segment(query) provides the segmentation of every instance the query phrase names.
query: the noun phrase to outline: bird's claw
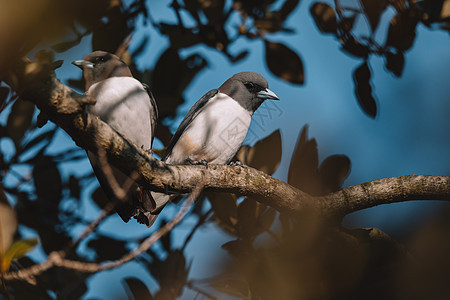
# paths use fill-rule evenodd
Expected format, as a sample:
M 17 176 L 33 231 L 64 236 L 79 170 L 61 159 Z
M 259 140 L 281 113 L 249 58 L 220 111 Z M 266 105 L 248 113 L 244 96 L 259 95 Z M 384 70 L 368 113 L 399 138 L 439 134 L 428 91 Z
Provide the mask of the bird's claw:
M 191 158 L 187 158 L 186 160 L 189 164 L 194 165 L 202 165 L 206 167 L 207 169 L 208 167 L 208 161 L 203 159 L 201 160 L 195 161 L 197 160 L 192 160 Z
M 246 165 L 242 162 L 238 160 L 234 161 L 232 161 L 227 165 L 232 166 L 242 166 Z

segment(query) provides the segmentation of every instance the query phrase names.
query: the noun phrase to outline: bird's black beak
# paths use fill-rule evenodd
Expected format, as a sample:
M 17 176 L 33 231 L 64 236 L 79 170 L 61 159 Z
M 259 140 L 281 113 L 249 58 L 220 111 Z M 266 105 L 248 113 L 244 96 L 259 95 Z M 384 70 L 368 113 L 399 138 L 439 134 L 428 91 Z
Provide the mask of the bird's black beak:
M 77 61 L 73 61 L 72 64 L 78 67 L 83 70 L 84 67 L 91 69 L 94 68 L 94 64 L 91 62 L 84 60 L 75 60 Z
M 272 100 L 280 100 L 276 94 L 270 90 L 269 89 L 265 89 L 257 93 L 257 97 L 263 100 L 269 99 Z

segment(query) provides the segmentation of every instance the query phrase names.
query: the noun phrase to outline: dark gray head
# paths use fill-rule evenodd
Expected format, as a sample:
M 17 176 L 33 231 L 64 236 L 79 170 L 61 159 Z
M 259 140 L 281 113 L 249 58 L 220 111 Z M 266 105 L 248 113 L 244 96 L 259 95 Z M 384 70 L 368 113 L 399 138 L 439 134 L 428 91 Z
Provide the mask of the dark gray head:
M 235 74 L 219 87 L 219 91 L 228 95 L 234 99 L 243 107 L 253 114 L 256 110 L 266 99 L 279 100 L 275 93 L 269 90 L 267 80 L 259 74 L 255 72 L 246 71 Z
M 113 54 L 103 51 L 95 51 L 90 54 L 83 59 L 85 60 L 78 60 L 71 63 L 77 66 L 83 70 L 83 74 L 86 84 L 86 90 L 93 84 L 105 79 L 112 77 L 119 77 L 123 76 L 128 77 L 132 77 L 131 72 L 126 63 L 121 60 L 120 58 Z

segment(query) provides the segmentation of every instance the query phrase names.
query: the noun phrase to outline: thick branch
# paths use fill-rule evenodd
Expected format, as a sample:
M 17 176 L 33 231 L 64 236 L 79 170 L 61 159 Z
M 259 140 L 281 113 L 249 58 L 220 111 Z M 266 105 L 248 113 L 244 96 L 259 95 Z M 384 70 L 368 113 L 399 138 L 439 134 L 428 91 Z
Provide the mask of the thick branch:
M 91 151 L 97 154 L 97 147 L 104 149 L 110 162 L 126 173 L 136 172 L 142 176 L 137 181 L 145 187 L 160 192 L 189 192 L 205 177 L 204 189 L 208 191 L 229 192 L 244 196 L 248 196 L 273 207 L 282 212 L 294 214 L 303 212 L 308 209 L 313 208 L 318 209 L 319 213 L 326 216 L 336 215 L 340 216 L 358 210 L 382 204 L 402 201 L 426 199 L 435 200 L 450 200 L 450 177 L 436 176 L 419 176 L 413 175 L 387 179 L 383 179 L 351 187 L 323 197 L 313 197 L 295 188 L 264 173 L 249 167 L 214 165 L 208 167 L 184 165 L 172 166 L 155 159 L 120 135 L 96 116 L 86 113 L 82 106 L 91 101 L 74 93 L 71 89 L 60 83 L 52 73 L 40 86 L 42 88 L 23 89 L 22 97 L 35 103 L 46 116 L 69 134 L 79 146 Z

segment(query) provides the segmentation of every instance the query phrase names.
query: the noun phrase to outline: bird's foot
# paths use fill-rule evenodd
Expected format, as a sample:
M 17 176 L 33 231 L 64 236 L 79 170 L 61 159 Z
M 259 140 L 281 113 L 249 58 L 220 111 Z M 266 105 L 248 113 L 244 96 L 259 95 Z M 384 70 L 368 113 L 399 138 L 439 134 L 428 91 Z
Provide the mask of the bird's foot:
M 153 153 L 153 149 L 152 148 L 146 149 L 145 149 L 143 145 L 141 145 L 141 149 L 143 149 L 147 154 L 152 155 Z
M 242 166 L 246 165 L 242 162 L 238 160 L 234 161 L 232 161 L 227 165 L 234 166 Z
M 207 169 L 208 167 L 208 161 L 203 159 L 201 160 L 192 160 L 191 158 L 187 158 L 186 161 L 187 162 L 192 165 L 202 165 L 206 167 Z

